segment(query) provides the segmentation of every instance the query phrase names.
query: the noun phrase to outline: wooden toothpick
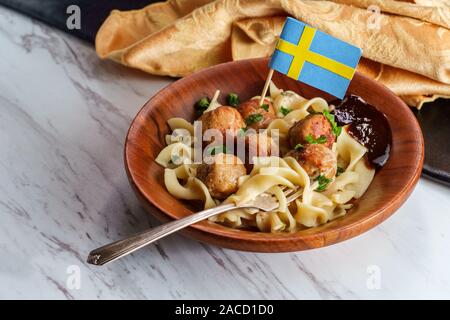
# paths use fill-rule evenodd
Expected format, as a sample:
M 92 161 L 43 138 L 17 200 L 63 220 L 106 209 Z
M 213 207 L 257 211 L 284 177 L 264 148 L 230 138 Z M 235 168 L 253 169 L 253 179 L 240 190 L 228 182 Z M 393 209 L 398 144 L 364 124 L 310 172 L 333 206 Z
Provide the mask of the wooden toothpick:
M 260 100 L 259 105 L 262 106 L 269 87 L 270 82 L 273 75 L 274 69 L 270 69 L 267 77 L 266 80 L 261 96 Z

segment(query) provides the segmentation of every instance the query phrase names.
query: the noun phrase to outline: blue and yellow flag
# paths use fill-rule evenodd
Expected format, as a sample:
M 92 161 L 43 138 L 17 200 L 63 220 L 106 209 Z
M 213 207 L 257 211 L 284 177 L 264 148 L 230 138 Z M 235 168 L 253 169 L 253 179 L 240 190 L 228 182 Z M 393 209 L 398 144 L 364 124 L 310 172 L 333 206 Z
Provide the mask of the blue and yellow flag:
M 277 45 L 270 62 L 269 67 L 297 80 L 322 90 L 342 99 L 344 97 L 362 53 L 361 49 L 318 30 L 295 19 L 288 17 L 285 23 Z

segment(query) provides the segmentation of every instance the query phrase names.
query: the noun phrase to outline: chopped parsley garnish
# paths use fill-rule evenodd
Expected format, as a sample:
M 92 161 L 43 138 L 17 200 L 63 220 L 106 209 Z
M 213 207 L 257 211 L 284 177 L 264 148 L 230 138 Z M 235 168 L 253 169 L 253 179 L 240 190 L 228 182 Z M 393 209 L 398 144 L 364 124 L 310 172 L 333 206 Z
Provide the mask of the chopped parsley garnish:
M 240 130 L 239 128 L 238 135 L 239 137 L 243 137 L 245 136 L 248 129 L 249 128 L 241 128 Z
M 222 153 L 227 153 L 228 150 L 226 146 L 224 145 L 217 145 L 215 146 L 209 147 L 206 152 L 208 156 L 209 155 L 212 156 L 212 155 L 216 155 Z
M 268 104 L 265 104 L 261 105 L 261 108 L 265 110 L 267 113 L 269 110 L 269 105 Z
M 309 135 L 305 137 L 306 141 L 310 144 L 323 144 L 327 142 L 327 137 L 323 135 L 315 139 L 310 133 Z
M 339 166 L 337 166 L 337 170 L 336 175 L 337 176 L 341 175 L 345 170 L 345 169 Z
M 283 106 L 280 107 L 280 112 L 285 116 L 293 110 L 289 108 L 286 108 Z
M 319 182 L 319 186 L 314 191 L 321 192 L 325 191 L 328 186 L 331 181 L 332 183 L 332 179 L 326 178 L 325 176 L 321 175 L 320 175 L 314 180 Z
M 335 121 L 335 116 L 328 111 L 330 110 L 324 110 L 323 113 L 323 115 L 327 118 L 330 123 L 331 124 L 334 135 L 337 137 L 339 136 L 342 130 L 342 127 L 338 126 L 336 122 Z
M 263 115 L 258 113 L 256 114 L 252 114 L 245 119 L 245 122 L 247 126 L 249 126 L 255 123 L 259 122 L 263 119 Z
M 298 150 L 299 150 L 303 148 L 305 146 L 303 144 L 299 143 L 295 146 L 295 148 L 293 149 Z
M 209 107 L 210 103 L 210 101 L 208 97 L 203 97 L 199 101 L 198 100 L 194 106 L 195 110 L 196 110 L 196 114 L 197 116 L 201 116 L 205 110 Z
M 229 93 L 227 97 L 227 101 L 230 106 L 237 107 L 239 104 L 239 98 L 237 94 L 235 93 Z

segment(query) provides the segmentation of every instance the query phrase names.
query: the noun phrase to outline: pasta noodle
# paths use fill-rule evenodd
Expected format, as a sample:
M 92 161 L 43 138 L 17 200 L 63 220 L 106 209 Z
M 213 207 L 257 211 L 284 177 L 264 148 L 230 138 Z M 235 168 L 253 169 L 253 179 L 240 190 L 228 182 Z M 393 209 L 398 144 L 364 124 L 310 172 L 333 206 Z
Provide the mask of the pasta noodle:
M 194 177 L 188 177 L 186 180 L 186 184 L 182 185 L 179 181 L 179 179 L 182 179 L 183 175 L 177 176 L 178 171 L 175 169 L 165 169 L 164 174 L 164 182 L 169 193 L 177 198 L 187 200 L 200 200 L 204 201 L 204 208 L 207 209 L 216 206 L 216 204 L 205 185 L 198 179 Z
M 235 209 L 210 218 L 210 220 L 234 228 L 255 228 L 263 232 L 293 232 L 306 227 L 315 227 L 337 218 L 344 216 L 351 207 L 350 201 L 361 197 L 367 189 L 376 171 L 365 164 L 365 156 L 368 150 L 351 136 L 344 127 L 331 149 L 335 155 L 339 166 L 343 168 L 343 172 L 332 180 L 325 190 L 319 190 L 320 182 L 310 178 L 305 170 L 295 158 L 290 156 L 262 156 L 254 157 L 252 170 L 238 178 L 237 191 L 226 198 L 223 203 L 233 202 L 238 205 L 250 201 L 260 195 L 274 196 L 278 200 L 279 208 L 272 212 L 262 212 L 255 209 Z M 164 168 L 164 183 L 169 193 L 178 199 L 202 201 L 205 209 L 219 205 L 220 201 L 212 197 L 208 188 L 197 176 L 198 163 L 194 163 L 193 148 L 195 137 L 194 126 L 182 118 L 172 118 L 167 121 L 173 134 L 165 136 L 167 145 L 154 160 Z M 328 102 L 321 98 L 306 99 L 292 91 L 284 91 L 271 82 L 269 99 L 273 105 L 277 116 L 266 129 L 269 136 L 278 136 L 282 155 L 286 153 L 289 131 L 293 124 L 303 119 L 312 113 L 321 113 L 329 110 Z M 288 204 L 284 189 L 294 189 L 302 195 L 292 203 Z M 217 90 L 209 106 L 204 112 L 209 112 L 219 107 L 218 99 L 220 92 Z

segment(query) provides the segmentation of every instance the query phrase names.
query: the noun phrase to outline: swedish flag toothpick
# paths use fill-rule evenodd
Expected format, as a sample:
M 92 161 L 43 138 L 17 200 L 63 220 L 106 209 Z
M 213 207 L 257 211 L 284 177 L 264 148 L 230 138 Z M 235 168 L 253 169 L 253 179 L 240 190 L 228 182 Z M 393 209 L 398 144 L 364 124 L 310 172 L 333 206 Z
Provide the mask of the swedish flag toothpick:
M 267 87 L 274 69 L 290 77 L 322 90 L 342 99 L 344 97 L 351 80 L 354 74 L 362 53 L 361 49 L 348 43 L 333 37 L 323 32 L 292 18 L 288 17 L 284 25 L 281 35 L 271 59 L 269 65 L 271 69 L 266 83 Z

